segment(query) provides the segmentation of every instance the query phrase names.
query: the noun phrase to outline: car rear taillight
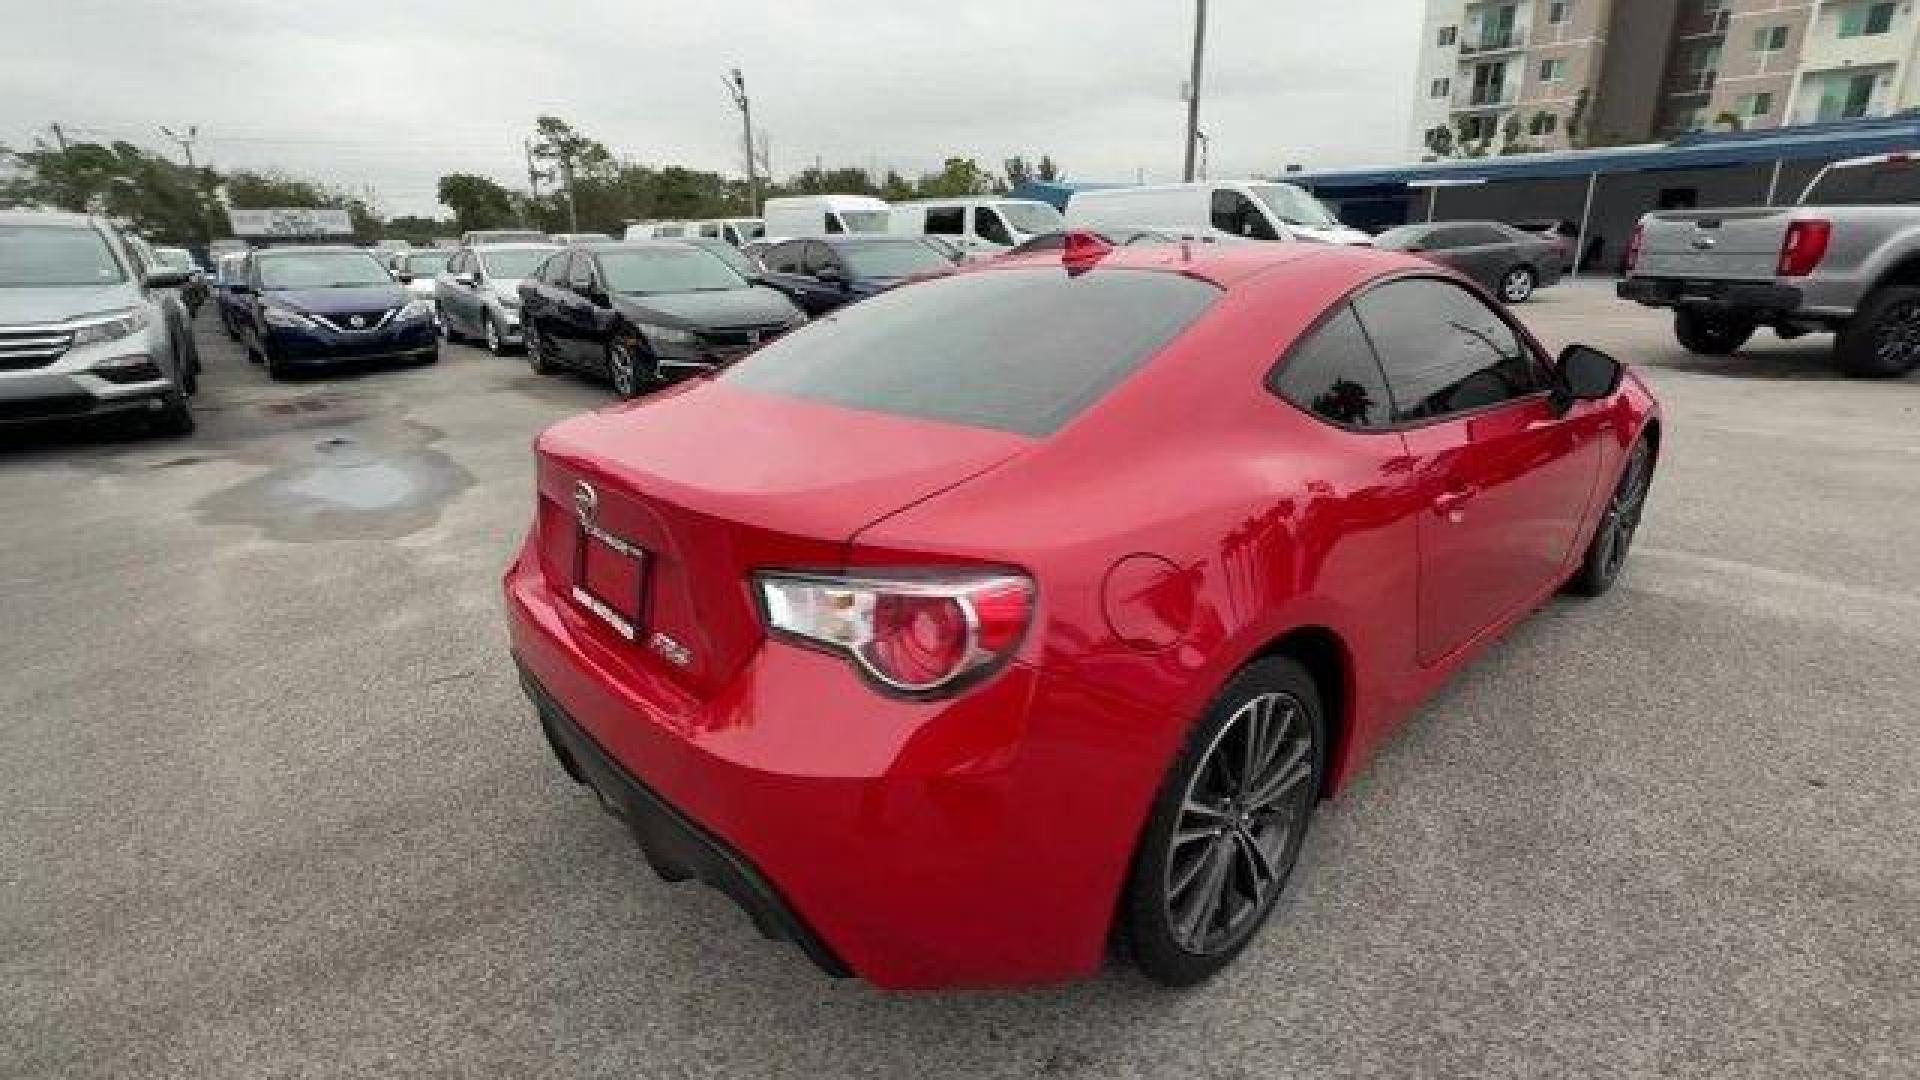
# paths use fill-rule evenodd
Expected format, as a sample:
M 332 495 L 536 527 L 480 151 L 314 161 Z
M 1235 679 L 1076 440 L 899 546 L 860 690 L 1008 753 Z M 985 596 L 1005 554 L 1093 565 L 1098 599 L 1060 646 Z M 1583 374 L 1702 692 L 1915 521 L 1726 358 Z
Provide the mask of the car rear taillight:
M 1627 243 L 1624 262 L 1624 271 L 1629 274 L 1635 270 L 1640 254 L 1645 225 L 1644 219 L 1635 224 Z
M 1831 233 L 1831 223 L 1825 220 L 1809 219 L 1789 221 L 1779 256 L 1777 270 L 1777 276 L 1806 276 L 1815 269 L 1826 253 Z
M 890 690 L 927 695 L 954 687 L 969 675 L 989 669 L 1009 657 L 1023 635 L 1031 615 L 1034 592 L 1031 581 L 1018 575 L 929 572 L 898 572 L 881 575 L 828 576 L 778 572 L 756 574 L 756 586 L 769 630 L 846 655 L 869 677 Z

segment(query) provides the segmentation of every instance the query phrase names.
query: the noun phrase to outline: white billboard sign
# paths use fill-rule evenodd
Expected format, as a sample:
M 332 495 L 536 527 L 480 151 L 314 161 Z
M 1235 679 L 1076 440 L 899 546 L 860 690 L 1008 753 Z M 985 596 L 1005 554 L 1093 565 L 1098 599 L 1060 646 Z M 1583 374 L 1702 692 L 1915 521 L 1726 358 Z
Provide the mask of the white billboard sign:
M 335 208 L 271 208 L 267 209 L 231 209 L 227 211 L 234 236 L 250 238 L 279 238 L 337 236 L 351 236 L 354 230 L 348 210 Z

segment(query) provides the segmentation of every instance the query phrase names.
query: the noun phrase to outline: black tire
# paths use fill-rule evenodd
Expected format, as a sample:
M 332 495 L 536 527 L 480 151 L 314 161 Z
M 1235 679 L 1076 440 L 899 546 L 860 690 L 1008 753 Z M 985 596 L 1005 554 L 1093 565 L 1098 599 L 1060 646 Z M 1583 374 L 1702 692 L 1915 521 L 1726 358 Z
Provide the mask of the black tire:
M 420 354 L 416 358 L 416 363 L 421 366 L 425 366 L 436 365 L 440 359 L 440 353 L 438 347 Z
M 190 330 L 187 330 L 177 351 L 176 360 L 177 379 L 183 391 L 188 395 L 196 394 L 198 390 L 198 381 L 202 366 L 197 344 Z
M 1538 274 L 1531 266 L 1523 264 L 1510 268 L 1503 274 L 1496 292 L 1502 302 L 1509 305 L 1523 303 L 1529 300 L 1533 295 L 1538 283 Z
M 448 343 L 459 344 L 465 339 L 455 328 L 452 320 L 443 309 L 436 305 L 436 320 L 443 340 Z
M 238 328 L 233 321 L 230 314 L 223 308 L 220 314 L 220 320 L 224 332 L 230 341 L 240 341 L 240 334 Z
M 1844 374 L 1862 378 L 1894 378 L 1902 376 L 1920 366 L 1920 288 L 1909 286 L 1885 286 L 1870 294 L 1841 331 L 1835 344 L 1835 358 Z
M 1568 582 L 1567 592 L 1595 598 L 1608 592 L 1618 579 L 1638 529 L 1657 464 L 1657 454 L 1651 441 L 1643 434 L 1629 452 L 1579 568 Z
M 1676 339 L 1688 351 L 1699 355 L 1720 356 L 1731 355 L 1744 345 L 1756 330 L 1754 321 L 1727 312 L 1706 308 L 1684 307 L 1675 310 L 1674 329 Z
M 286 381 L 293 377 L 293 368 L 270 353 L 265 355 L 264 362 L 270 379 L 277 382 Z
M 156 436 L 168 438 L 185 437 L 196 429 L 196 421 L 186 394 L 177 390 L 167 395 L 165 408 L 151 417 L 150 430 Z
M 523 345 L 531 368 L 536 374 L 547 375 L 554 371 L 554 364 L 545 354 L 545 343 L 541 340 L 536 321 L 529 319 L 523 322 Z
M 1319 793 L 1325 765 L 1326 729 L 1317 684 L 1301 665 L 1289 657 L 1267 657 L 1247 665 L 1230 680 L 1194 727 L 1161 787 L 1135 853 L 1119 909 L 1120 936 L 1145 976 L 1167 986 L 1187 986 L 1203 981 L 1233 961 L 1269 917 L 1292 871 Z M 1263 794 L 1248 787 L 1274 789 L 1278 792 L 1260 808 L 1246 809 Z M 1266 754 L 1248 751 L 1249 737 L 1255 747 L 1272 748 Z M 1235 773 L 1255 777 L 1253 785 L 1241 784 Z

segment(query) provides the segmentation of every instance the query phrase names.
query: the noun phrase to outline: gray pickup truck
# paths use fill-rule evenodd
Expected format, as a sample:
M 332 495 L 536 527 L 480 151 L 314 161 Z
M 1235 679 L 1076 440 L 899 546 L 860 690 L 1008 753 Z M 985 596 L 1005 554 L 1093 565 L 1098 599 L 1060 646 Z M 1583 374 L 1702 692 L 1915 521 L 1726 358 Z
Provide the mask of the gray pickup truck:
M 1618 295 L 1643 304 L 1674 309 L 1676 338 L 1687 350 L 1704 355 L 1729 355 L 1745 344 L 1758 326 L 1770 326 L 1784 339 L 1815 332 L 1836 333 L 1835 358 L 1842 371 L 1860 377 L 1899 377 L 1920 365 L 1920 155 L 1884 154 L 1832 163 L 1817 174 L 1796 206 L 1655 212 L 1642 217 L 1628 245 L 1626 278 L 1617 287 Z

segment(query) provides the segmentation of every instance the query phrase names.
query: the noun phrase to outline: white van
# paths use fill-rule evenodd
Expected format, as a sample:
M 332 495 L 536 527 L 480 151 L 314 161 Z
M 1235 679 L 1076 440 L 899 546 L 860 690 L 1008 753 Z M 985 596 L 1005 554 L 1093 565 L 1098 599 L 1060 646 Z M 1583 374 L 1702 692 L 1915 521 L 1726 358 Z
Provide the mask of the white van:
M 1212 229 L 1257 240 L 1303 240 L 1352 245 L 1370 245 L 1371 236 L 1342 224 L 1320 201 L 1299 186 L 1282 182 L 1249 182 L 1228 184 L 1194 183 L 1091 190 L 1074 193 L 1069 202 L 1065 218 L 1070 227 L 1123 227 L 1188 231 Z
M 623 237 L 628 240 L 699 237 L 722 239 L 736 248 L 765 235 L 761 218 L 741 217 L 679 221 L 659 221 L 635 223 L 628 226 Z
M 969 261 L 992 257 L 1039 235 L 1064 230 L 1066 222 L 1053 206 L 1042 201 L 1004 198 L 961 198 L 953 199 L 930 199 L 893 204 L 888 231 L 901 235 L 941 237 L 958 248 Z
M 889 204 L 882 200 L 866 196 L 830 194 L 771 198 L 763 204 L 763 233 L 766 238 L 787 239 L 849 233 L 884 233 L 888 232 Z

